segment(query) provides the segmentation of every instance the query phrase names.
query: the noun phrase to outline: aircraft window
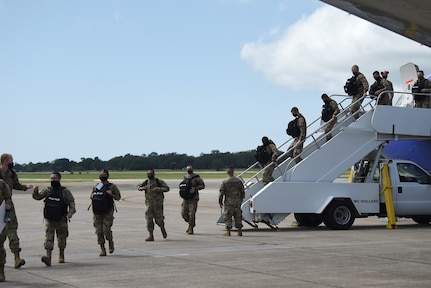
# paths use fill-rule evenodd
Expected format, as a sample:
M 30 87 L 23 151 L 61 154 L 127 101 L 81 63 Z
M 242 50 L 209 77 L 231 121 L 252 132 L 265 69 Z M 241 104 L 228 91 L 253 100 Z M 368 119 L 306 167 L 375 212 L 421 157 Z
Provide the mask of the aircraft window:
M 429 184 L 430 176 L 420 168 L 417 166 L 413 164 L 407 163 L 399 163 L 397 165 L 399 176 L 400 182 L 416 182 L 422 184 Z

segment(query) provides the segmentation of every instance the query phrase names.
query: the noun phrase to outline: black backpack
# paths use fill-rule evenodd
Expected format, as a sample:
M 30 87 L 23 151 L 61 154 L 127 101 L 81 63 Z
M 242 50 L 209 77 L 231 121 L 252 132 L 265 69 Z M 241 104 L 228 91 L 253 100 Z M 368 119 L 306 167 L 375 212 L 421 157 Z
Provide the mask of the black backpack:
M 344 87 L 344 90 L 347 95 L 352 96 L 356 95 L 358 91 L 358 87 L 356 79 L 356 76 L 352 76 L 351 78 L 347 79 L 346 83 Z
M 425 88 L 425 80 L 421 81 L 417 80 L 412 88 L 412 92 L 414 96 L 414 100 L 417 101 L 423 101 L 425 99 L 426 95 L 418 95 L 414 93 L 421 93 L 420 91 Z
M 379 90 L 384 88 L 383 84 L 381 82 L 381 78 L 380 80 L 376 80 L 370 87 L 369 92 L 370 97 L 374 99 L 375 98 L 377 97 L 374 93 Z
M 331 102 L 332 101 L 325 103 L 322 107 L 322 114 L 321 119 L 325 122 L 327 122 L 332 119 L 332 117 L 335 111 L 330 104 Z
M 190 200 L 190 199 L 194 198 L 197 193 L 198 192 L 192 193 L 190 193 L 190 189 L 192 188 L 192 179 L 199 177 L 199 175 L 194 175 L 193 177 L 189 178 L 184 178 L 181 183 L 180 181 L 179 187 L 179 191 L 180 197 L 186 200 Z
M 300 118 L 295 118 L 295 119 L 289 122 L 288 125 L 287 130 L 286 128 L 286 133 L 294 138 L 299 137 L 300 135 L 300 128 L 298 126 L 298 119 Z
M 108 183 L 107 185 L 103 185 L 100 189 L 96 188 L 93 194 L 92 201 L 92 209 L 94 214 L 98 215 L 102 215 L 107 213 L 113 209 L 114 205 L 113 199 L 112 196 L 106 193 L 106 189 L 107 191 L 113 183 Z
M 62 219 L 67 213 L 67 206 L 64 200 L 63 193 L 63 191 L 64 187 L 62 187 L 58 190 L 54 190 L 52 189 L 47 195 L 44 200 L 45 204 L 43 213 L 45 218 L 52 221 L 58 221 Z
M 258 146 L 257 145 L 254 156 L 255 158 L 259 163 L 264 165 L 264 164 L 268 163 L 271 157 L 271 156 L 267 151 L 266 146 L 262 145 Z

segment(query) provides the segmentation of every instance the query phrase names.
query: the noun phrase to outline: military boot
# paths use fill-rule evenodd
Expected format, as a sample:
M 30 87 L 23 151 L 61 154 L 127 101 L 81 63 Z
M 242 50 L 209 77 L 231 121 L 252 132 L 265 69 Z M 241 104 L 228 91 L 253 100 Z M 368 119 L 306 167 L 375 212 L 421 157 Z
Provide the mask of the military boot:
M 222 235 L 224 236 L 231 236 L 231 229 L 229 228 L 227 228 L 226 232 Z
M 242 236 L 242 228 L 240 228 L 242 227 L 238 228 L 237 236 L 238 234 L 238 236 Z
M 100 250 L 99 256 L 106 256 L 106 252 L 105 245 L 104 244 L 100 244 L 101 252 Z
M 187 231 L 187 234 L 191 235 L 194 234 L 193 227 L 190 223 Z
M 165 227 L 163 226 L 165 225 L 161 226 L 161 230 L 163 237 L 163 238 L 167 238 L 167 233 Z
M 64 248 L 60 248 L 59 254 L 59 258 L 58 263 L 65 263 L 64 250 Z
M 25 260 L 20 258 L 20 253 L 21 249 L 17 250 L 19 251 L 14 252 L 15 262 L 14 266 L 15 268 L 19 268 L 25 264 Z
M 4 268 L 4 264 L 0 264 L 0 282 L 4 282 L 5 280 Z
M 45 263 L 46 266 L 51 266 L 51 260 L 52 250 L 48 250 L 47 248 L 46 252 L 46 256 L 43 256 L 41 259 L 42 262 Z
M 149 231 L 149 236 L 144 240 L 147 241 L 154 241 L 153 231 Z
M 108 240 L 109 248 L 109 253 L 111 253 L 111 255 L 114 251 L 114 243 L 112 239 L 110 240 Z

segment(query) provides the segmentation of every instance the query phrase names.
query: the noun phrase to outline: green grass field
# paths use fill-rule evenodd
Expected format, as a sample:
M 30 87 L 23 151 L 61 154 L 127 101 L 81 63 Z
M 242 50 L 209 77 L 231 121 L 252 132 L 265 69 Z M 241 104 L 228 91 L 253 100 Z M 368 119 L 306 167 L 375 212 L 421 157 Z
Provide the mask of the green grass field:
M 91 182 L 99 178 L 99 172 L 91 171 L 79 172 L 81 173 L 74 172 L 73 174 L 69 172 L 62 173 L 62 182 Z M 42 182 L 50 182 L 50 172 L 43 173 L 39 172 L 33 173 L 18 173 L 19 181 L 24 184 Z M 147 179 L 146 171 L 110 171 L 110 180 L 115 182 L 115 179 L 130 179 L 143 180 Z M 185 176 L 185 171 L 170 171 L 160 170 L 156 172 L 156 177 L 164 180 L 181 179 Z M 204 179 L 225 179 L 227 176 L 225 171 L 195 171 Z M 253 171 L 245 174 L 244 178 L 250 178 L 258 171 Z M 238 175 L 242 170 L 235 174 Z
M 62 182 L 92 182 L 98 179 L 99 175 L 99 172 L 93 171 L 85 171 L 87 172 L 74 173 L 66 172 L 62 174 Z M 146 171 L 110 171 L 110 180 L 113 181 L 117 179 L 130 179 L 139 181 L 147 179 Z M 42 173 L 36 172 L 34 173 L 18 173 L 18 176 L 21 183 L 26 184 L 42 182 L 50 182 L 50 172 Z M 185 174 L 185 171 L 172 171 L 160 170 L 156 172 L 156 177 L 165 180 L 179 180 L 183 178 Z M 227 177 L 225 171 L 214 171 L 204 170 L 202 171 L 195 171 L 204 179 L 223 179 Z M 259 170 L 254 170 L 243 175 L 244 180 L 253 176 Z M 347 171 L 339 177 L 346 178 L 349 176 L 349 171 Z M 234 175 L 238 175 L 244 170 L 238 170 Z

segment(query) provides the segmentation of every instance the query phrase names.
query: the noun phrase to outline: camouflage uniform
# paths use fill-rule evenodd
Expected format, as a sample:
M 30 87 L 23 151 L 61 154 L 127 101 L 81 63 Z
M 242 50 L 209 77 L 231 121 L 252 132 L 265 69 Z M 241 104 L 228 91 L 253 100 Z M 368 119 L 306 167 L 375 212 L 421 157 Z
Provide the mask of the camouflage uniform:
M 392 93 L 387 92 L 387 93 L 382 94 L 381 98 L 379 100 L 378 105 L 392 105 Z M 382 80 L 381 78 L 381 85 L 382 85 L 384 90 L 382 91 L 393 91 L 392 83 L 389 81 L 383 78 Z
M 93 219 L 95 229 L 95 233 L 97 236 L 97 243 L 104 246 L 105 239 L 111 242 L 113 239 L 111 227 L 112 227 L 114 218 L 114 206 L 109 212 L 105 214 L 99 215 L 94 214 Z M 107 189 L 112 191 L 112 198 L 117 201 L 121 199 L 121 195 L 118 187 L 114 184 L 110 182 L 111 186 Z M 92 198 L 93 194 L 96 190 L 97 185 L 93 187 L 90 198 Z
M 272 140 L 268 140 L 271 142 L 266 147 L 266 151 L 268 155 L 271 155 L 270 160 L 265 164 L 266 168 L 263 173 L 263 174 L 262 182 L 264 186 L 270 182 L 274 181 L 274 179 L 272 175 L 275 168 L 275 164 L 274 162 L 277 158 L 280 153 L 279 152 Z
M 205 186 L 204 182 L 200 176 L 193 178 L 192 180 L 191 187 L 195 187 L 196 191 L 195 192 L 195 196 L 191 199 L 188 200 L 184 199 L 183 200 L 181 207 L 181 214 L 185 222 L 189 223 L 189 228 L 187 231 L 189 234 L 193 234 L 192 230 L 194 226 L 195 228 L 196 222 L 195 220 L 197 208 L 198 207 L 199 195 L 198 190 L 201 190 L 205 188 Z M 188 174 L 183 178 L 191 178 L 198 175 L 194 173 L 190 174 Z M 188 232 L 190 231 L 192 232 L 190 233 Z
M 417 80 L 414 85 L 415 86 L 417 85 L 421 87 L 421 89 L 425 89 L 428 91 L 420 93 L 430 93 L 431 91 L 431 81 L 427 80 L 429 79 L 424 78 L 424 79 Z M 425 96 L 423 100 L 416 100 L 415 98 L 415 106 L 413 107 L 420 108 L 430 108 L 430 96 Z
M 18 224 L 15 208 L 11 197 L 11 220 L 6 229 L 7 236 L 9 240 L 9 246 L 12 253 L 16 253 L 21 251 L 20 247 L 19 238 L 17 234 Z M 28 186 L 20 184 L 17 174 L 14 170 L 10 169 L 5 172 L 2 170 L 0 170 L 0 176 L 7 184 L 12 192 L 13 189 L 18 190 L 26 191 Z
M 164 192 L 168 192 L 170 189 L 166 182 L 160 179 L 155 178 L 151 180 L 147 180 L 137 186 L 139 187 L 137 188 L 147 186 L 147 190 L 145 192 L 145 203 L 147 207 L 146 214 L 147 228 L 150 233 L 154 230 L 154 222 L 160 227 L 164 227 L 164 217 L 163 210 L 164 196 Z M 153 191 L 154 187 L 156 191 Z
M 235 228 L 242 228 L 242 214 L 241 205 L 244 198 L 245 197 L 244 186 L 241 180 L 233 176 L 230 176 L 222 182 L 220 189 L 219 198 L 219 204 L 222 205 L 223 203 L 223 197 L 224 199 L 224 219 L 226 227 L 229 231 L 232 227 L 232 216 L 235 220 Z
M 358 99 L 362 98 L 368 90 L 369 86 L 368 82 L 366 78 L 362 73 L 358 73 L 356 79 L 358 90 L 357 94 L 354 95 L 352 99 L 352 103 L 354 103 L 355 102 L 357 103 L 351 105 L 350 109 L 351 113 L 352 114 L 353 114 L 359 110 L 364 99 L 360 100 L 361 101 L 356 102 Z M 357 113 L 353 118 L 358 119 L 360 115 Z
M 10 189 L 6 182 L 0 179 L 0 205 L 4 199 L 5 203 L 11 205 L 12 203 L 11 198 L 12 194 Z M 8 224 L 7 224 L 0 234 L 0 269 L 2 270 L 6 261 L 6 252 L 4 248 L 4 243 L 6 239 L 7 235 L 7 228 Z
M 326 141 L 328 141 L 332 138 L 332 134 L 328 132 L 330 132 L 334 126 L 336 124 L 337 120 L 336 118 L 333 118 L 326 122 L 327 123 L 325 127 L 324 133 L 327 134 L 326 137 Z M 333 113 L 334 116 L 338 115 L 340 111 L 337 103 L 335 100 L 331 99 L 329 103 L 329 104 L 334 112 Z
M 306 121 L 303 115 L 301 113 L 298 117 L 298 126 L 300 130 L 300 134 L 299 136 L 294 138 L 294 140 L 290 146 L 289 145 L 287 156 L 293 158 L 298 157 L 294 160 L 298 163 L 302 160 L 298 155 L 302 153 L 303 147 L 303 141 L 304 141 L 306 137 L 307 127 Z
M 45 237 L 44 248 L 47 250 L 53 250 L 54 246 L 54 240 L 55 234 L 57 235 L 58 249 L 65 249 L 67 237 L 69 236 L 68 225 L 68 219 L 66 215 L 68 213 L 74 214 L 76 211 L 75 205 L 74 198 L 70 190 L 66 187 L 62 187 L 63 197 L 64 201 L 68 208 L 66 214 L 59 221 L 55 221 L 49 220 L 45 218 L 46 225 L 45 226 Z M 52 190 L 52 187 L 48 187 L 39 192 L 34 191 L 32 195 L 34 200 L 41 200 L 47 197 Z

